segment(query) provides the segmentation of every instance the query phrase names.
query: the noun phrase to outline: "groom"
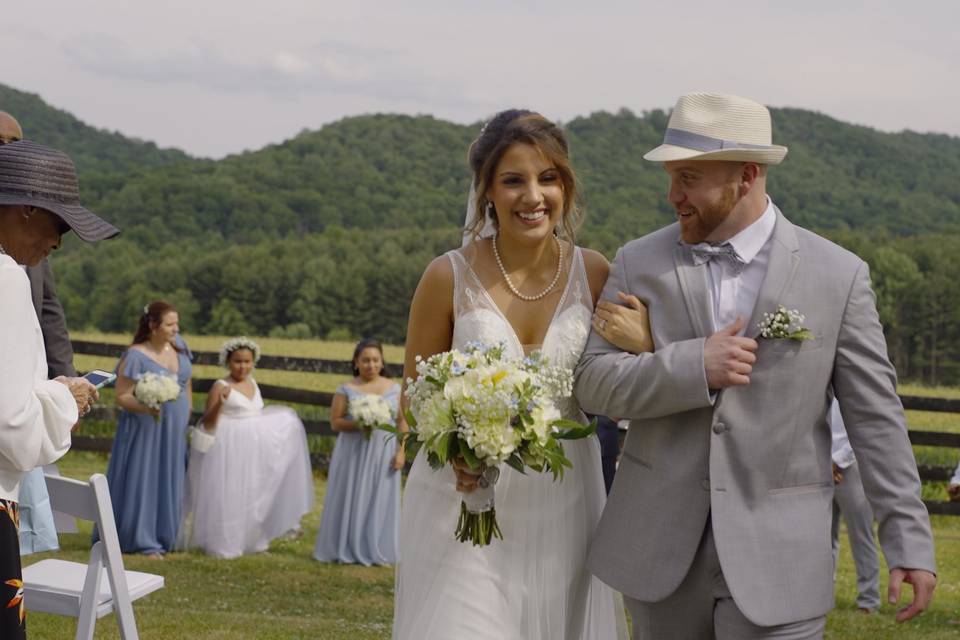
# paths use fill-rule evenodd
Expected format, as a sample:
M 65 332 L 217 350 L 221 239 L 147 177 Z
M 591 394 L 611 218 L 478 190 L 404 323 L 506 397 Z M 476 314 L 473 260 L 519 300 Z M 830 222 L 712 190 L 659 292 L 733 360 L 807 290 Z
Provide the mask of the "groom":
M 771 144 L 770 112 L 757 102 L 734 96 L 696 93 L 679 98 L 661 145 L 644 156 L 663 165 L 670 177 L 669 199 L 679 222 L 624 245 L 613 262 L 603 298 L 616 301 L 618 290 L 637 296 L 648 306 L 656 352 L 632 355 L 604 340 L 604 321 L 591 336 L 576 372 L 575 394 L 585 411 L 632 419 L 621 463 L 592 547 L 588 566 L 605 582 L 624 593 L 633 618 L 635 638 L 820 638 L 833 600 L 831 433 L 826 416 L 835 394 L 862 472 L 863 484 L 879 525 L 880 541 L 890 567 L 889 601 L 896 602 L 903 582 L 913 584 L 914 602 L 896 615 L 901 622 L 927 607 L 935 585 L 934 546 L 893 370 L 888 358 L 866 264 L 853 254 L 789 222 L 765 193 L 767 168 L 782 161 L 788 149 Z M 763 338 L 760 326 L 780 305 L 805 316 Z M 801 331 L 799 339 L 777 336 Z

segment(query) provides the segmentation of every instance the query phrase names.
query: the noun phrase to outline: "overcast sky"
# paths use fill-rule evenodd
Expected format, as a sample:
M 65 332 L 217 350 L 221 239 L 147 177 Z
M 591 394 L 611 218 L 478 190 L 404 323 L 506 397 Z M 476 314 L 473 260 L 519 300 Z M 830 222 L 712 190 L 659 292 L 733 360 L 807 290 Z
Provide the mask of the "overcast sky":
M 428 114 L 462 123 L 475 122 L 505 107 L 524 106 L 561 121 L 600 110 L 669 108 L 687 90 L 712 90 L 748 96 L 772 106 L 794 106 L 820 111 L 839 119 L 891 131 L 906 129 L 960 134 L 960 3 L 955 0 L 847 2 L 808 0 L 801 2 L 679 2 L 520 0 L 369 2 L 365 0 L 163 0 L 47 0 L 15 3 L 8 0 L 0 46 L 0 82 L 36 94 L 90 124 L 213 158 L 274 143 L 349 115 L 378 112 Z

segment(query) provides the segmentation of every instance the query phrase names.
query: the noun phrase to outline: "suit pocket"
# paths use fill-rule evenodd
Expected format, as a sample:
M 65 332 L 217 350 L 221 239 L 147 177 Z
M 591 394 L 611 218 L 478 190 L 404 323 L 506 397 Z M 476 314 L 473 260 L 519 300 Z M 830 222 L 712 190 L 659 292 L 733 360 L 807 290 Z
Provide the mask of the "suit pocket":
M 815 336 L 814 338 L 803 340 L 761 338 L 761 350 L 766 353 L 780 355 L 788 355 L 808 351 L 819 350 L 823 345 L 823 341 L 821 336 Z
M 832 483 L 815 483 L 811 484 L 807 484 L 785 487 L 768 490 L 768 495 L 797 495 L 822 491 L 832 488 Z

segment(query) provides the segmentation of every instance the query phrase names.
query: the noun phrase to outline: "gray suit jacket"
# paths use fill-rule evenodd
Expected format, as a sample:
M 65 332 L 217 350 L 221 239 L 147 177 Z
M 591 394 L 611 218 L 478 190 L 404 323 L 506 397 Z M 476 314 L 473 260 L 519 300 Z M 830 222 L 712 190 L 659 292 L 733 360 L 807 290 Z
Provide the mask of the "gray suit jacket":
M 64 311 L 57 297 L 53 274 L 48 260 L 44 260 L 40 265 L 27 268 L 27 274 L 30 282 L 33 301 L 40 323 L 45 346 L 48 366 L 48 377 L 53 378 L 61 375 L 68 376 L 77 376 L 73 363 L 73 352 L 66 326 Z
M 687 573 L 710 516 L 723 573 L 738 607 L 756 624 L 770 626 L 822 616 L 833 606 L 833 565 L 830 536 L 832 494 L 831 435 L 827 420 L 832 387 L 836 394 L 863 476 L 863 483 L 879 526 L 879 535 L 889 566 L 934 571 L 934 545 L 892 366 L 889 362 L 866 264 L 855 255 L 791 223 L 778 210 L 769 265 L 746 335 L 757 338 L 760 317 L 780 305 L 801 311 L 816 338 L 804 341 L 761 339 L 750 386 L 724 389 L 711 403 L 703 365 L 703 343 L 712 330 L 707 265 L 695 266 L 688 246 L 680 244 L 676 223 L 624 246 L 615 259 L 602 297 L 615 301 L 618 289 L 635 295 L 648 305 L 656 353 L 636 355 L 625 353 L 592 333 L 576 372 L 575 393 L 584 411 L 632 419 L 621 463 L 593 543 L 588 566 L 600 579 L 631 597 L 654 603 L 674 592 Z

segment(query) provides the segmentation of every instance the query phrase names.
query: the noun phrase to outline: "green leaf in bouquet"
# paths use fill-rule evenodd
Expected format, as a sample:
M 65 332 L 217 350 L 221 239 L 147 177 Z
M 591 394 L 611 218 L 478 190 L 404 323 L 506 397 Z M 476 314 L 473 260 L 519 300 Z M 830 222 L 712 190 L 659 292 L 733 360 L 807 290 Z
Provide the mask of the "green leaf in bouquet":
M 481 463 L 479 459 L 471 449 L 463 443 L 460 443 L 459 452 L 463 457 L 468 466 L 472 469 L 476 469 L 480 467 Z
M 438 387 L 438 388 L 442 388 L 443 387 L 443 383 L 435 377 L 427 375 L 425 378 L 428 382 Z
M 408 408 L 403 412 L 410 427 L 414 429 L 417 427 L 417 422 L 413 415 L 411 410 Z
M 515 452 L 506 460 L 506 464 L 515 470 L 522 474 L 525 474 L 525 467 L 523 462 L 519 455 Z
M 375 428 L 391 433 L 394 437 L 398 438 L 402 437 L 403 433 L 399 428 L 389 424 L 378 424 Z
M 444 464 L 449 460 L 449 452 L 451 436 L 454 435 L 450 432 L 444 432 L 431 439 L 432 443 L 430 448 L 438 457 L 441 463 Z
M 440 457 L 433 451 L 429 451 L 428 456 L 428 461 L 432 469 L 437 471 L 442 470 L 445 466 L 445 462 L 440 460 Z
M 447 435 L 451 436 L 447 440 L 446 447 L 447 445 L 447 460 L 451 460 L 458 456 L 461 448 L 459 435 L 455 432 L 451 432 Z
M 556 439 L 569 440 L 581 439 L 592 435 L 596 432 L 597 424 L 596 418 L 588 424 L 584 425 L 578 422 L 564 419 L 555 421 L 551 423 L 553 427 L 557 428 L 557 432 L 553 435 Z

